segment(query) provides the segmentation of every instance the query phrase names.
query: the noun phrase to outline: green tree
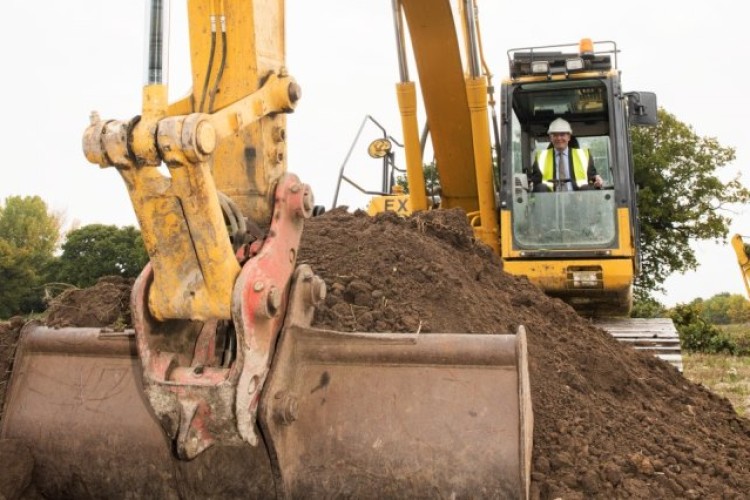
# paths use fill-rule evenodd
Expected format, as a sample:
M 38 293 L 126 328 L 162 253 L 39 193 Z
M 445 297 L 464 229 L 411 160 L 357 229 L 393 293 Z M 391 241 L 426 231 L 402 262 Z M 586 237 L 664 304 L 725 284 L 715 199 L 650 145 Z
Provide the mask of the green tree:
M 728 305 L 727 314 L 730 324 L 746 323 L 750 322 L 750 303 L 744 295 L 736 294 L 731 294 L 728 300 Z
M 9 196 L 0 208 L 0 238 L 15 248 L 23 250 L 32 256 L 44 260 L 52 256 L 60 241 L 62 220 L 60 216 L 51 212 L 44 201 L 38 196 Z
M 439 174 L 434 160 L 431 164 L 423 164 L 423 169 L 426 188 L 428 192 L 437 194 L 440 185 Z M 406 175 L 400 175 L 395 177 L 395 184 L 403 188 L 404 193 L 409 193 L 408 180 Z
M 693 302 L 699 301 L 701 309 L 701 316 L 708 322 L 714 324 L 729 324 L 730 322 L 728 314 L 730 293 L 724 292 L 713 296 L 708 299 L 702 300 L 697 299 Z
M 694 252 L 689 244 L 694 240 L 726 238 L 731 220 L 725 209 L 732 203 L 747 203 L 750 199 L 750 193 L 736 177 L 728 182 L 721 181 L 716 173 L 735 159 L 735 149 L 722 146 L 716 138 L 698 136 L 691 126 L 680 121 L 673 115 L 660 108 L 658 126 L 651 128 L 636 128 L 633 132 L 633 147 L 636 183 L 639 187 L 638 206 L 641 225 L 641 242 L 643 270 L 636 283 L 636 294 L 641 297 L 649 296 L 652 291 L 661 290 L 661 285 L 670 274 L 695 269 L 698 263 Z
M 81 287 L 91 286 L 102 276 L 115 275 L 125 277 L 136 277 L 147 263 L 148 259 L 140 231 L 132 226 L 118 227 L 113 225 L 91 224 L 70 232 L 62 246 L 62 254 L 59 258 L 57 280 Z
M 43 291 L 42 286 L 46 279 L 53 256 L 60 239 L 61 217 L 51 212 L 44 201 L 39 196 L 9 196 L 0 207 L 0 281 L 0 318 L 15 314 L 43 310 Z
M 659 301 L 651 297 L 639 297 L 634 300 L 633 308 L 631 312 L 631 317 L 640 318 L 659 318 L 664 317 L 667 313 L 667 308 Z
M 721 325 L 743 323 L 750 321 L 750 303 L 743 295 L 724 292 L 716 295 L 702 302 L 702 308 L 701 315 L 706 321 L 717 325 Z
M 682 349 L 692 352 L 717 353 L 737 354 L 739 350 L 737 345 L 725 334 L 715 326 L 705 320 L 702 316 L 702 304 L 695 302 L 688 304 L 679 304 L 670 310 L 670 316 L 679 332 Z
M 707 300 L 697 299 L 692 302 L 698 304 L 701 317 L 706 320 L 706 321 L 715 325 L 725 325 L 729 324 L 729 317 L 727 314 L 729 307 L 729 293 L 727 292 L 717 294 Z
M 0 239 L 0 284 L 0 319 L 5 319 L 22 312 L 23 306 L 30 302 L 31 289 L 28 285 L 36 280 L 35 270 L 29 264 L 23 253 L 19 251 L 3 239 Z

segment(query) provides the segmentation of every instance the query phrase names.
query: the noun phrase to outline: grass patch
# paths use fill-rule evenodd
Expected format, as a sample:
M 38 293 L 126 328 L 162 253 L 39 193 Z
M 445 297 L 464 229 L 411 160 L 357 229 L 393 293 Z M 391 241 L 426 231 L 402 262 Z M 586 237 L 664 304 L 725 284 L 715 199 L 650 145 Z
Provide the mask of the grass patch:
M 729 399 L 740 416 L 750 417 L 750 356 L 734 356 L 719 354 L 683 353 L 684 375 L 692 381 L 703 385 L 713 392 Z

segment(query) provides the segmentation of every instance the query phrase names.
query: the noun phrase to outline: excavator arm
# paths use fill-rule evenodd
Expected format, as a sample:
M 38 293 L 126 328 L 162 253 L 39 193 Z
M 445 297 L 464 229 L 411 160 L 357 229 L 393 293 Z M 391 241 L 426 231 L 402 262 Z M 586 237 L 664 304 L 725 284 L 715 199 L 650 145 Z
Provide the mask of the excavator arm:
M 34 322 L 24 328 L 7 397 L 0 437 L 23 440 L 35 455 L 37 488 L 48 497 L 239 498 L 356 496 L 367 497 L 476 496 L 526 498 L 529 489 L 532 418 L 524 328 L 513 334 L 424 333 L 415 335 L 325 331 L 311 327 L 315 306 L 326 298 L 326 285 L 311 269 L 296 262 L 304 220 L 314 211 L 311 190 L 286 169 L 285 114 L 293 110 L 302 92 L 284 67 L 284 3 L 280 0 L 188 0 L 193 89 L 189 97 L 167 104 L 166 59 L 167 1 L 150 0 L 147 70 L 141 115 L 128 120 L 104 120 L 93 114 L 82 145 L 89 161 L 116 170 L 124 180 L 151 259 L 135 283 L 130 300 L 134 330 L 113 333 L 94 328 L 51 329 Z M 447 29 L 448 1 L 407 0 L 410 23 L 425 20 L 424 51 Z M 443 133 L 457 133 L 474 122 L 468 113 L 459 124 L 435 125 Z M 470 187 L 457 185 L 451 196 L 476 198 Z M 439 85 L 430 95 L 434 106 L 441 106 Z M 456 43 L 452 19 L 446 47 Z
M 166 68 L 161 66 L 168 58 L 161 53 L 169 29 L 164 24 L 168 3 L 152 1 L 147 64 L 142 114 L 128 121 L 102 120 L 95 114 L 84 136 L 83 145 L 87 159 L 103 167 L 115 167 L 126 183 L 155 275 L 149 298 L 149 310 L 156 319 L 229 319 L 232 288 L 241 268 L 235 256 L 246 235 L 235 229 L 231 241 L 224 218 L 233 219 L 234 226 L 245 227 L 245 217 L 262 226 L 270 225 L 275 186 L 286 172 L 285 147 L 285 113 L 292 111 L 300 96 L 300 88 L 284 69 L 283 30 L 267 28 L 282 23 L 284 2 L 188 1 L 193 83 L 192 94 L 169 107 L 167 102 Z M 311 204 L 310 188 L 304 187 L 307 205 Z M 163 163 L 169 168 L 166 175 L 157 168 Z

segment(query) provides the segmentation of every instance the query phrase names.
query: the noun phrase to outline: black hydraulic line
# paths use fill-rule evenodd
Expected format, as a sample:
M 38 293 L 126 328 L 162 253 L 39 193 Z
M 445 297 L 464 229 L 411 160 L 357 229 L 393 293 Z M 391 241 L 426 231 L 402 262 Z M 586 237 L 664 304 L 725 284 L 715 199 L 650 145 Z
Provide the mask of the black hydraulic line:
M 494 175 L 496 184 L 496 189 L 500 189 L 500 169 L 501 153 L 499 128 L 497 114 L 494 105 L 491 108 L 491 115 L 493 132 L 495 144 L 494 151 L 495 149 L 495 156 L 497 164 L 497 168 L 493 168 Z
M 204 106 L 208 88 L 209 81 L 213 66 L 214 55 L 216 44 L 216 37 L 215 20 L 211 21 L 212 26 L 210 48 L 210 52 L 207 70 L 205 75 L 203 87 L 201 96 L 200 105 L 198 111 L 202 113 Z
M 218 92 L 220 83 L 222 78 L 227 56 L 227 36 L 225 27 L 225 23 L 222 19 L 222 56 L 215 83 L 211 92 L 210 96 L 208 112 L 211 113 L 214 111 L 214 104 L 216 96 Z
M 422 157 L 424 157 L 424 153 L 428 137 L 430 133 L 429 127 L 429 123 L 425 122 L 420 138 L 420 145 L 421 153 Z

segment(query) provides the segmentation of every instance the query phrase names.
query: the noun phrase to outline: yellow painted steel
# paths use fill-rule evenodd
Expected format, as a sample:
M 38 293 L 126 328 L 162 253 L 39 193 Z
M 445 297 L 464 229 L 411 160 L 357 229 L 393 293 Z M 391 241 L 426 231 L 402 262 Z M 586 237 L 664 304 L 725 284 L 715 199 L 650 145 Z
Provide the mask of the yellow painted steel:
M 217 30 L 212 68 L 209 68 L 211 37 L 211 3 L 207 0 L 188 0 L 193 89 L 192 93 L 193 111 L 200 111 L 200 102 L 204 102 L 203 112 L 213 113 L 257 91 L 271 72 L 285 74 L 284 0 L 270 0 L 250 2 L 240 0 L 223 0 L 217 3 Z M 216 187 L 237 203 L 244 214 L 255 221 L 270 221 L 273 185 L 286 172 L 285 114 L 278 113 L 250 123 L 241 123 L 234 139 L 222 141 L 218 144 L 211 163 Z M 226 28 L 226 45 L 222 42 L 221 30 L 222 22 Z M 206 96 L 203 91 L 208 72 L 209 76 Z M 220 75 L 221 60 L 225 57 L 226 62 Z
M 416 87 L 413 82 L 404 82 L 396 84 L 397 96 L 401 117 L 403 131 L 407 176 L 409 187 L 409 194 L 410 204 L 413 211 L 426 210 L 427 206 L 425 182 L 417 116 L 417 106 Z
M 388 195 L 374 197 L 369 201 L 367 209 L 368 214 L 372 216 L 381 213 L 389 211 L 393 212 L 401 216 L 408 216 L 412 214 L 413 210 L 411 204 L 411 199 L 409 195 Z
M 475 79 L 467 78 L 466 85 L 467 93 L 473 131 L 474 169 L 477 180 L 480 218 L 479 226 L 474 228 L 474 232 L 477 238 L 493 249 L 494 252 L 499 254 L 500 250 L 498 218 L 495 205 L 494 186 L 492 170 L 491 145 L 489 133 L 490 129 L 487 110 L 487 84 L 485 76 Z
M 441 209 L 461 207 L 469 214 L 480 213 L 472 218 L 475 236 L 499 254 L 499 231 L 495 203 L 488 115 L 486 78 L 464 78 L 461 49 L 451 6 L 449 0 L 403 0 L 402 5 L 408 25 L 418 71 L 421 90 L 431 134 L 441 186 Z M 427 198 L 420 196 L 424 191 L 421 156 L 412 155 L 412 165 L 419 165 L 419 184 L 413 184 L 412 178 L 417 176 L 416 169 L 409 165 L 409 144 L 414 144 L 413 151 L 417 149 L 418 141 L 416 121 L 416 94 L 411 83 L 399 85 L 398 90 L 407 154 L 407 168 L 412 193 L 417 193 L 418 200 L 412 199 L 412 209 L 419 210 Z
M 636 253 L 635 244 L 634 245 L 635 237 L 630 222 L 630 211 L 626 208 L 622 207 L 617 209 L 618 232 L 619 240 L 617 249 L 613 249 L 611 255 L 614 256 L 621 256 L 634 257 Z
M 523 256 L 520 250 L 513 250 L 512 219 L 510 210 L 501 210 L 501 254 L 504 272 L 520 276 L 524 276 L 548 294 L 572 297 L 577 294 L 584 294 L 590 299 L 613 310 L 624 311 L 629 310 L 635 275 L 634 257 L 635 251 L 632 229 L 629 222 L 629 212 L 627 208 L 619 208 L 617 212 L 619 237 L 618 248 L 612 249 L 606 258 L 581 259 L 549 258 L 545 259 Z M 600 288 L 573 288 L 568 277 L 569 270 L 582 268 L 601 269 L 602 280 Z
M 420 89 L 429 127 L 441 185 L 441 208 L 461 207 L 468 213 L 479 209 L 477 182 L 474 172 L 474 157 L 473 130 L 467 95 L 459 42 L 452 9 L 449 0 L 402 0 L 404 14 L 409 30 L 410 39 L 419 76 Z
M 203 147 L 211 147 L 211 131 L 205 120 L 194 125 L 193 120 L 178 118 L 160 121 L 157 139 L 170 173 L 167 177 L 155 168 L 134 166 L 118 169 L 125 182 L 142 231 L 144 242 L 154 269 L 154 280 L 149 295 L 149 307 L 151 314 L 158 319 L 177 318 L 203 319 L 214 318 L 229 319 L 232 289 L 240 268 L 231 246 L 209 165 L 206 161 L 190 161 L 178 139 L 193 126 Z M 148 154 L 155 149 L 155 144 L 146 140 L 145 135 L 136 133 L 141 126 L 148 131 L 154 128 L 143 118 L 134 131 L 134 137 L 140 137 L 143 144 L 137 147 L 134 141 L 132 148 L 137 154 L 141 151 Z
M 503 269 L 508 273 L 526 277 L 546 292 L 557 292 L 571 290 L 567 276 L 569 268 L 596 267 L 601 267 L 603 283 L 602 291 L 610 291 L 623 290 L 632 286 L 634 277 L 633 264 L 631 259 L 620 258 L 622 259 L 588 259 L 580 260 L 564 259 L 534 260 L 530 259 L 522 260 L 504 260 Z
M 168 103 L 168 89 L 166 85 L 162 84 L 152 84 L 143 86 L 142 93 L 142 120 L 157 120 L 162 118 L 167 115 Z
M 750 299 L 750 258 L 747 253 L 745 245 L 741 235 L 735 234 L 731 241 L 732 246 L 736 254 L 741 273 L 746 290 L 747 295 Z
M 133 121 L 100 121 L 96 115 L 84 136 L 84 150 L 88 159 L 103 166 L 116 166 L 126 184 L 155 274 L 149 295 L 149 311 L 159 320 L 174 318 L 201 320 L 212 318 L 229 319 L 233 286 L 240 269 L 231 244 L 219 201 L 220 192 L 229 196 L 245 216 L 262 226 L 270 223 L 275 182 L 286 172 L 285 112 L 291 111 L 300 95 L 300 89 L 284 69 L 284 0 L 266 0 L 262 2 L 188 0 L 193 86 L 191 94 L 171 105 L 167 105 L 167 87 L 163 85 L 144 86 L 142 116 Z M 165 175 L 156 167 L 164 161 L 170 174 Z
M 512 254 L 512 241 L 513 237 L 512 230 L 512 219 L 510 210 L 500 210 L 500 240 L 501 244 L 500 255 L 503 259 L 508 259 Z

